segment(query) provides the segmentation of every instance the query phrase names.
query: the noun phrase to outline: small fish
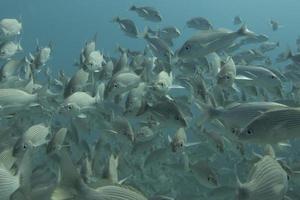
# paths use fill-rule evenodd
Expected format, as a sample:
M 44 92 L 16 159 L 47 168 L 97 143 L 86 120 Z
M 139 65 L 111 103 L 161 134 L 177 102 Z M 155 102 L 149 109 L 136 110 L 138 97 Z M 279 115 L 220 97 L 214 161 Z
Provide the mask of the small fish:
M 273 31 L 277 31 L 280 27 L 281 29 L 281 26 L 278 22 L 274 20 L 270 20 L 270 24 Z
M 22 27 L 22 23 L 20 22 L 16 19 L 5 18 L 0 20 L 0 42 L 3 39 L 8 39 L 10 38 L 21 34 Z
M 112 133 L 124 135 L 124 136 L 128 137 L 129 140 L 133 142 L 135 141 L 135 134 L 133 130 L 132 126 L 129 121 L 125 118 L 123 117 L 119 117 L 119 116 L 111 122 L 111 126 L 112 126 L 111 130 L 107 130 L 107 131 Z
M 185 130 L 183 127 L 180 127 L 176 132 L 173 138 L 172 138 L 169 136 L 168 138 L 171 146 L 172 152 L 182 152 L 186 146 L 187 147 L 188 147 L 200 144 L 200 142 L 196 142 L 190 143 L 187 142 L 187 138 Z
M 17 53 L 23 50 L 23 49 L 20 44 L 20 42 L 18 43 L 11 41 L 1 44 L 0 49 L 0 59 L 6 59 L 10 58 L 16 54 Z
M 90 110 L 96 107 L 103 101 L 104 89 L 104 84 L 99 84 L 97 88 L 96 95 L 93 97 L 87 93 L 78 91 L 74 93 L 65 99 L 63 104 L 61 106 L 62 111 L 73 114 L 79 114 L 78 117 L 83 117 L 83 118 L 87 117 L 82 113 L 86 110 Z
M 104 58 L 103 59 L 103 54 L 99 51 L 93 51 L 85 58 L 84 62 L 84 66 L 83 68 L 93 72 L 98 72 L 102 70 L 103 66 L 106 62 Z
M 219 186 L 219 179 L 217 174 L 213 168 L 211 167 L 207 161 L 198 161 L 195 163 L 190 164 L 190 168 L 192 173 L 200 184 L 208 188 L 215 188 Z
M 278 47 L 279 47 L 279 42 L 265 42 L 261 44 L 259 48 L 262 53 L 263 53 L 273 50 Z
M 150 48 L 156 57 L 157 57 L 168 63 L 172 62 L 171 61 L 171 58 L 174 54 L 172 50 L 166 42 L 162 39 L 157 36 L 150 36 L 148 32 L 146 31 L 145 35 L 144 33 L 144 38 L 147 42 L 148 43 Z
M 169 26 L 158 30 L 158 36 L 162 38 L 176 38 L 180 36 L 181 34 L 180 30 L 177 27 L 173 26 Z
M 134 11 L 141 17 L 145 19 L 146 20 L 154 22 L 158 22 L 162 21 L 162 17 L 160 13 L 154 7 L 144 6 L 138 7 L 134 5 L 130 7 L 129 10 Z
M 137 38 L 139 34 L 139 32 L 135 24 L 132 20 L 128 19 L 122 19 L 119 17 L 115 17 L 113 20 L 113 22 L 115 22 L 119 24 L 122 31 L 128 36 L 132 38 Z
M 185 115 L 179 107 L 180 106 L 177 106 L 175 101 L 171 100 L 166 97 L 162 97 L 162 100 L 159 101 L 152 105 L 147 104 L 145 109 L 144 109 L 142 113 L 139 113 L 139 115 L 143 114 L 147 112 L 151 113 L 158 121 L 163 121 L 165 122 L 160 125 L 167 126 L 175 126 L 186 127 L 187 125 L 187 119 L 185 119 Z
M 16 60 L 17 59 L 12 59 L 8 61 L 1 67 L 0 74 L 0 80 L 3 81 L 7 80 L 13 77 L 18 75 L 19 71 L 20 69 L 21 71 L 21 67 L 27 63 L 25 58 L 22 59 Z
M 24 132 L 23 137 L 23 148 L 28 149 L 26 148 L 33 147 L 38 147 L 48 142 L 48 136 L 50 133 L 50 127 L 46 126 L 45 124 L 41 123 L 42 124 L 37 124 L 32 126 Z
M 129 72 L 119 72 L 113 76 L 107 84 L 105 90 L 105 97 L 119 95 L 131 90 L 131 89 L 136 88 L 139 84 L 141 80 L 140 76 L 136 75 L 135 73 Z
M 83 70 L 84 69 L 79 69 L 68 82 L 64 91 L 64 98 L 66 98 L 70 96 L 72 94 L 76 92 L 81 90 L 87 84 L 89 77 L 89 73 Z
M 192 28 L 199 30 L 208 30 L 213 29 L 213 27 L 211 23 L 210 24 L 209 20 L 203 17 L 195 17 L 191 19 L 186 22 L 187 27 Z
M 239 25 L 242 24 L 243 21 L 242 20 L 240 16 L 235 16 L 233 20 L 233 24 L 235 25 Z
M 125 102 L 125 111 L 124 113 L 125 115 L 130 114 L 138 114 L 138 113 L 145 105 L 145 98 L 147 91 L 147 87 L 146 83 L 142 82 L 137 86 L 139 87 L 134 88 L 131 90 L 129 92 Z

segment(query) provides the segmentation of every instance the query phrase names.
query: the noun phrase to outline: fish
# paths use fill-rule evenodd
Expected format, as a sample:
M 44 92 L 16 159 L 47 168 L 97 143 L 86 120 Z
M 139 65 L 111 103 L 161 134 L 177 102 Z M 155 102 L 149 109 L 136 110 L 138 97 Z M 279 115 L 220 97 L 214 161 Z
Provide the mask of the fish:
M 186 134 L 185 129 L 181 127 L 176 132 L 173 138 L 172 139 L 169 135 L 169 141 L 171 146 L 172 152 L 178 152 L 183 151 L 185 147 L 188 147 L 200 144 L 200 142 L 196 142 L 190 143 L 187 142 L 187 138 Z
M 277 143 L 291 139 L 298 138 L 298 121 L 297 117 L 299 113 L 299 108 L 282 108 L 280 109 L 275 109 L 264 112 L 253 119 L 244 127 L 238 131 L 237 136 L 240 141 L 246 142 L 250 142 L 266 144 L 272 144 Z
M 67 128 L 62 128 L 58 130 L 53 136 L 50 140 L 48 144 L 47 145 L 47 150 L 46 150 L 48 154 L 59 152 L 64 145 L 63 144 L 68 131 Z
M 191 163 L 190 166 L 191 171 L 194 176 L 200 184 L 208 188 L 215 188 L 219 186 L 219 179 L 217 174 L 214 169 L 210 167 L 208 162 L 206 161 L 198 161 L 195 163 Z
M 72 94 L 78 91 L 79 91 L 84 88 L 87 84 L 89 77 L 89 73 L 83 70 L 84 69 L 79 69 L 72 77 L 68 82 L 64 90 L 64 98 L 66 98 L 70 96 Z
M 213 29 L 213 27 L 211 23 L 210 24 L 209 20 L 203 17 L 195 17 L 191 19 L 186 22 L 187 27 L 190 28 L 191 28 L 199 30 L 208 30 Z
M 274 20 L 270 20 L 270 24 L 273 31 L 277 31 L 280 27 L 281 29 L 281 26 L 278 22 Z
M 22 46 L 21 46 L 20 42 L 18 43 L 11 41 L 9 41 L 0 45 L 0 59 L 8 59 L 15 55 L 17 53 L 23 50 Z
M 224 108 L 214 108 L 202 104 L 198 104 L 199 108 L 204 110 L 204 115 L 202 120 L 200 120 L 199 124 L 204 124 L 208 120 L 217 119 L 222 122 L 223 125 L 230 131 L 230 135 L 234 136 L 238 132 L 240 128 L 244 128 L 248 123 L 256 117 L 260 115 L 260 114 L 269 110 L 284 108 L 289 108 L 286 105 L 274 102 L 247 102 L 243 103 L 234 103 Z
M 22 27 L 22 23 L 17 20 L 18 19 L 6 18 L 2 18 L 0 22 L 0 41 L 4 39 L 5 40 L 6 40 L 19 35 L 21 34 Z
M 180 58 L 185 59 L 198 58 L 206 55 L 213 52 L 219 51 L 226 48 L 232 44 L 237 38 L 247 36 L 253 36 L 256 34 L 249 30 L 248 30 L 246 26 L 244 24 L 240 29 L 234 32 L 222 29 L 203 31 L 196 34 L 187 40 L 177 51 L 177 56 Z
M 27 63 L 26 58 L 25 56 L 23 59 L 12 59 L 8 61 L 4 64 L 2 66 L 0 72 L 0 81 L 4 81 L 19 75 L 19 70 L 21 70 L 21 67 Z
M 157 10 L 153 7 L 147 6 L 142 6 L 140 7 L 133 5 L 128 9 L 131 11 L 133 11 L 137 13 L 138 15 L 146 20 L 154 22 L 160 22 L 162 21 L 162 17 L 159 11 Z
M 139 34 L 139 32 L 135 24 L 132 20 L 128 19 L 121 19 L 120 17 L 116 17 L 111 21 L 118 23 L 121 29 L 125 34 L 126 35 L 132 38 L 137 38 Z
M 131 89 L 136 88 L 139 84 L 141 80 L 141 77 L 134 73 L 130 72 L 119 72 L 113 76 L 107 84 L 105 90 L 105 94 L 104 92 L 105 97 L 119 95 L 131 90 Z
M 266 154 L 261 160 L 256 163 L 251 170 L 248 180 L 244 183 L 238 182 L 238 190 L 237 188 L 236 198 L 240 200 L 249 199 L 278 199 L 278 200 L 283 199 L 287 191 L 288 185 L 287 174 L 282 168 L 278 162 L 272 157 Z
M 83 198 L 89 200 L 97 200 L 113 198 L 114 199 L 122 199 L 135 200 L 133 199 L 147 200 L 147 198 L 142 194 L 133 189 L 124 187 L 125 186 L 110 185 L 99 187 L 95 189 L 88 187 L 81 179 L 75 167 L 72 162 L 72 161 L 66 153 L 60 153 L 59 161 L 62 172 L 62 177 L 58 186 L 54 190 L 51 195 L 51 200 L 61 200 L 69 198 L 81 199 Z
M 263 53 L 273 50 L 278 47 L 279 47 L 280 42 L 279 44 L 279 42 L 273 43 L 275 42 L 265 42 L 261 44 L 259 48 L 261 49 L 259 50 L 263 52 L 261 53 Z
M 233 20 L 233 24 L 236 25 L 242 24 L 243 21 L 242 20 L 240 16 L 235 16 Z

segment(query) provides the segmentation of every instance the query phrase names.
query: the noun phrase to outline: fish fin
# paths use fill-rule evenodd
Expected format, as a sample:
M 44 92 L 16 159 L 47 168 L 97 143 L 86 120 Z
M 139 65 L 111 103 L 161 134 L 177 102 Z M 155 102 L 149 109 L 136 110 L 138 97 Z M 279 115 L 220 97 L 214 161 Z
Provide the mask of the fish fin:
M 198 122 L 198 126 L 200 126 L 206 122 L 213 119 L 217 116 L 218 116 L 218 115 L 220 111 L 217 109 L 216 109 L 209 105 L 203 103 L 199 101 L 196 103 L 195 104 L 199 109 L 203 111 L 203 118 Z
M 186 88 L 180 85 L 172 85 L 168 88 L 171 89 L 184 89 Z
M 240 90 L 234 82 L 232 86 L 232 87 L 236 92 L 240 93 Z
M 76 116 L 79 118 L 82 119 L 88 118 L 86 117 L 88 116 L 82 113 Z
M 243 75 L 238 75 L 234 78 L 237 80 L 253 80 L 253 79 Z
M 256 34 L 248 29 L 246 24 L 244 24 L 240 27 L 241 28 L 237 30 L 237 32 L 239 35 L 246 36 L 256 36 Z
M 59 186 L 57 187 L 56 187 L 51 196 L 51 200 L 66 200 L 75 199 L 76 195 L 76 191 L 70 188 L 68 188 L 63 186 Z
M 189 147 L 202 144 L 201 142 L 190 142 L 192 143 L 188 143 L 184 144 L 185 147 Z
M 172 141 L 172 139 L 170 135 L 168 135 L 168 142 L 171 143 Z
M 131 175 L 129 176 L 128 176 L 118 181 L 118 185 L 119 183 L 121 185 L 131 177 L 133 176 Z

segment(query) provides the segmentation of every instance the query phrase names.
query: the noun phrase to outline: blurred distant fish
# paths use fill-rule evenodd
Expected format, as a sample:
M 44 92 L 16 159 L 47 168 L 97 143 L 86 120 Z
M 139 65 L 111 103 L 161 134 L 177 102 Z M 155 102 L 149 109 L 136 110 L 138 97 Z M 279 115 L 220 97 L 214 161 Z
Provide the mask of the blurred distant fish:
M 139 33 L 137 28 L 135 24 L 132 20 L 128 19 L 121 19 L 120 17 L 116 17 L 111 21 L 118 23 L 121 29 L 125 34 L 126 35 L 132 38 L 137 38 Z
M 282 27 L 278 22 L 274 20 L 270 20 L 270 24 L 273 31 L 277 31 L 278 29 Z
M 243 22 L 240 16 L 235 16 L 233 20 L 233 23 L 234 25 L 238 25 L 242 23 Z
M 213 27 L 211 23 L 210 24 L 209 20 L 203 17 L 195 17 L 191 19 L 186 22 L 187 27 L 192 28 L 199 30 L 208 30 L 213 29 Z
M 162 21 L 162 17 L 158 10 L 157 11 L 154 7 L 144 6 L 138 7 L 134 5 L 130 7 L 129 10 L 134 11 L 141 17 L 149 21 L 155 22 L 159 22 Z

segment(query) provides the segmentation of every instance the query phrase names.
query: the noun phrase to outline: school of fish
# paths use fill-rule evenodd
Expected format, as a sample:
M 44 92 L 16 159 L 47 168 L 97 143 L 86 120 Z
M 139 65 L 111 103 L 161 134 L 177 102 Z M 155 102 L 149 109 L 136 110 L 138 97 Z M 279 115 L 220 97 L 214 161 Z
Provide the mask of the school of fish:
M 196 16 L 189 19 L 184 26 L 195 32 L 178 47 L 175 42 L 182 35 L 182 30 L 175 26 L 160 27 L 157 31 L 148 26 L 141 28 L 131 19 L 117 16 L 111 19 L 128 38 L 145 41 L 145 49 L 141 51 L 118 46 L 119 56 L 110 56 L 103 53 L 97 41 L 97 35 L 85 42 L 75 64 L 75 73 L 70 77 L 61 68 L 57 74 L 50 67 L 52 53 L 55 49 L 55 40 L 44 46 L 37 41 L 37 49 L 25 55 L 21 42 L 23 27 L 21 20 L 6 18 L 0 19 L 0 121 L 0 200 L 203 200 L 300 200 L 300 154 L 299 150 L 300 122 L 300 36 L 296 42 L 298 48 L 295 53 L 288 49 L 274 58 L 268 53 L 280 47 L 279 41 L 270 41 L 268 36 L 249 29 L 240 16 L 235 16 L 232 22 L 237 28 L 233 30 L 215 27 L 210 20 L 202 16 Z M 158 24 L 165 18 L 155 7 L 132 5 L 127 12 L 133 12 L 144 21 Z M 280 31 L 283 25 L 272 19 L 269 26 L 272 31 Z

